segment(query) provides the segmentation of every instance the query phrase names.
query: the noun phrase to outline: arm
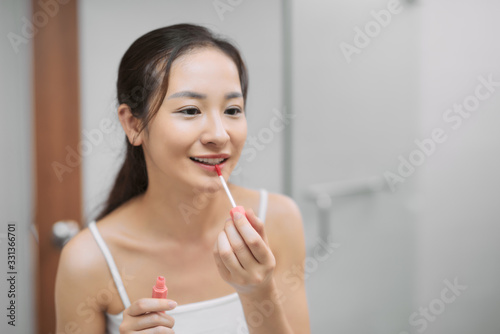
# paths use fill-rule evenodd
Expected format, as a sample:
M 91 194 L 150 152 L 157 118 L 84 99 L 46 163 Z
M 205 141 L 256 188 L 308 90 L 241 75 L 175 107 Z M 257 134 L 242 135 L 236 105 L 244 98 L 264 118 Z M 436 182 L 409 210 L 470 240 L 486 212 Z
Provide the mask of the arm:
M 90 242 L 88 229 L 73 238 L 63 249 L 59 261 L 55 290 L 56 324 L 56 332 L 73 333 L 105 333 L 106 324 L 102 306 L 92 302 L 98 291 L 96 283 L 99 279 L 99 274 L 96 268 L 95 258 L 91 258 L 93 252 L 90 250 L 93 248 Z
M 273 276 L 276 287 L 274 291 L 275 299 L 279 300 L 288 323 L 292 329 L 290 333 L 305 334 L 310 333 L 310 328 L 309 317 L 304 278 L 305 250 L 305 245 L 302 216 L 299 209 L 294 200 L 287 196 L 276 194 L 270 194 L 269 199 L 269 211 L 267 215 L 266 229 L 268 230 L 269 242 L 276 259 L 276 266 Z

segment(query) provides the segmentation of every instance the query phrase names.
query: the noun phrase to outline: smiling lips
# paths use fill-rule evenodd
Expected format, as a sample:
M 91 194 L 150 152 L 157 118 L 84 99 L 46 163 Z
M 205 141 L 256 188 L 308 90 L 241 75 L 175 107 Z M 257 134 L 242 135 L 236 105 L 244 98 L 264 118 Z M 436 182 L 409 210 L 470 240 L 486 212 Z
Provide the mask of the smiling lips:
M 218 154 L 216 155 L 209 155 L 193 157 L 190 157 L 191 160 L 207 165 L 214 166 L 217 164 L 220 164 L 226 161 L 229 157 L 229 155 L 225 154 Z
M 214 165 L 219 164 L 223 162 L 228 159 L 208 159 L 190 158 L 193 160 L 202 163 L 210 165 Z
M 224 167 L 225 163 L 229 158 L 229 155 L 225 154 L 220 154 L 216 155 L 209 155 L 193 157 L 189 158 L 194 162 L 200 167 L 210 172 L 216 172 L 215 166 L 218 165 L 221 169 Z

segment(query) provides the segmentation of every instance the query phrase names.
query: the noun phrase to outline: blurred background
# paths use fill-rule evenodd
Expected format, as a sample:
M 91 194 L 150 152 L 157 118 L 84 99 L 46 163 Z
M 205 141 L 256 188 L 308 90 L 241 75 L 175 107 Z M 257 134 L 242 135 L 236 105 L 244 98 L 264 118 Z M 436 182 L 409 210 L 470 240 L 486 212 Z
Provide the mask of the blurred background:
M 255 189 L 263 188 L 292 196 L 302 210 L 308 251 L 305 267 L 312 333 L 431 334 L 500 333 L 500 205 L 498 197 L 500 161 L 500 43 L 498 39 L 500 2 L 493 0 L 280 0 L 148 1 L 116 0 L 0 0 L 0 98 L 1 104 L 0 141 L 1 219 L 0 242 L 2 270 L 1 291 L 1 333 L 54 333 L 53 291 L 60 245 L 72 232 L 71 225 L 57 222 L 75 220 L 81 229 L 96 216 L 123 157 L 123 133 L 116 117 L 115 85 L 120 58 L 134 39 L 155 28 L 183 22 L 202 24 L 230 38 L 240 49 L 249 67 L 250 83 L 247 111 L 250 138 L 231 182 Z M 8 325 L 9 299 L 8 232 L 15 231 L 16 327 Z

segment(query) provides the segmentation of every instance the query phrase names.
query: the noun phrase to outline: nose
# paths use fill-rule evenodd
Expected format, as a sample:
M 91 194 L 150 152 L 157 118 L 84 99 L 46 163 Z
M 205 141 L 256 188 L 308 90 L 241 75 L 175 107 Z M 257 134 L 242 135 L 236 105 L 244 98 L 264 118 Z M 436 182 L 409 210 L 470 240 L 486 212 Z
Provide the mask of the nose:
M 226 144 L 230 137 L 226 129 L 220 114 L 215 112 L 207 115 L 206 122 L 201 138 L 201 142 L 204 144 L 212 144 L 218 146 L 222 146 Z

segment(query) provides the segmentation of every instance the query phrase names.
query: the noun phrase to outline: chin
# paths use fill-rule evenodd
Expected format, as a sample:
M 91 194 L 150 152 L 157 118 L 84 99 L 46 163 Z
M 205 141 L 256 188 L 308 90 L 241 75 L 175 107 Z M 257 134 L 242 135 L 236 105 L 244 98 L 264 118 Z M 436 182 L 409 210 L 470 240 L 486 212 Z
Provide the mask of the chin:
M 196 182 L 192 182 L 194 181 L 192 178 L 190 183 L 193 187 L 194 188 L 196 193 L 215 194 L 219 192 L 220 191 L 224 191 L 223 187 L 219 178 L 220 177 L 214 176 L 216 177 L 210 176 L 205 176 L 207 177 L 202 177 L 197 180 L 200 180 Z

